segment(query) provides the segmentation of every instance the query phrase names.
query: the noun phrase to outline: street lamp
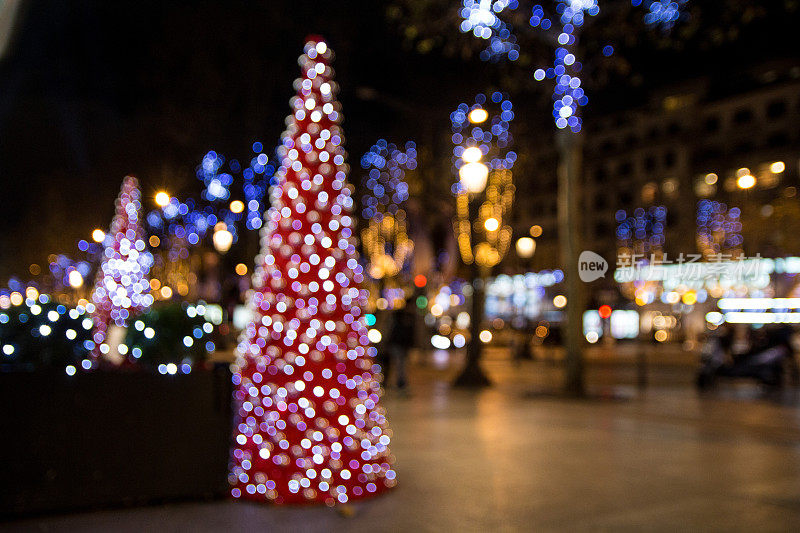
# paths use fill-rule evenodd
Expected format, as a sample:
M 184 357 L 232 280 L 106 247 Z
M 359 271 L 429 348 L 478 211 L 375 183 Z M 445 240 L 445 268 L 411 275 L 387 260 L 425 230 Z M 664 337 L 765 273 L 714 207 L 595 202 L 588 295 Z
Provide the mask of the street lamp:
M 77 289 L 83 286 L 84 280 L 82 274 L 78 270 L 74 269 L 69 272 L 68 277 L 68 283 L 73 289 Z
M 167 206 L 170 202 L 170 196 L 166 191 L 160 191 L 156 193 L 154 198 L 156 205 L 162 208 Z
M 214 228 L 214 233 L 212 237 L 213 244 L 216 250 L 221 253 L 227 252 L 231 247 L 233 240 L 233 234 L 227 229 L 227 225 L 223 222 L 218 222 Z
M 465 163 L 459 170 L 460 183 L 468 193 L 477 194 L 481 193 L 485 189 L 488 179 L 489 170 L 487 166 L 479 161 Z
M 523 237 L 518 239 L 516 243 L 516 249 L 517 253 L 520 258 L 527 259 L 531 258 L 534 254 L 536 246 L 534 239 L 527 237 Z
M 742 175 L 737 178 L 737 186 L 741 189 L 745 190 L 754 187 L 756 183 L 755 177 L 751 173 L 747 173 Z
M 485 122 L 488 118 L 488 112 L 481 107 L 476 107 L 470 111 L 468 116 L 470 123 L 477 124 Z
M 386 283 L 393 283 L 410 260 L 414 249 L 414 243 L 408 233 L 408 218 L 404 207 L 409 195 L 409 185 L 405 175 L 415 170 L 417 153 L 415 143 L 411 141 L 406 142 L 402 151 L 395 145 L 380 138 L 362 158 L 362 167 L 369 172 L 363 178 L 364 187 L 369 191 L 363 198 L 362 203 L 363 207 L 362 214 L 367 221 L 366 227 L 362 231 L 362 247 L 369 261 L 368 273 L 377 283 L 377 300 L 382 299 Z
M 456 198 L 456 219 L 454 223 L 459 251 L 464 263 L 470 267 L 472 280 L 471 338 L 467 347 L 466 364 L 454 385 L 483 386 L 491 384 L 480 366 L 482 345 L 491 340 L 491 332 L 481 328 L 484 312 L 485 280 L 506 254 L 511 241 L 511 228 L 502 222 L 508 218 L 514 194 L 511 170 L 517 155 L 509 149 L 512 141 L 508 124 L 513 118 L 512 104 L 503 93 L 494 92 L 490 100 L 479 94 L 474 105 L 461 104 L 451 116 L 454 143 L 453 162 L 459 181 L 452 187 Z M 487 105 L 499 108 L 496 113 L 490 116 Z

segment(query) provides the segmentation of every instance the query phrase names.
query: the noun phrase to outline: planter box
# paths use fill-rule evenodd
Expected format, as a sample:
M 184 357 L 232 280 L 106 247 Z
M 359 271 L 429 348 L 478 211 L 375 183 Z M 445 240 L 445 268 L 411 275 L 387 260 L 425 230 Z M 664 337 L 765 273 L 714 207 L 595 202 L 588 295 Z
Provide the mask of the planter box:
M 195 370 L 187 375 L 166 375 L 132 372 L 105 372 L 79 373 L 72 377 L 56 372 L 0 373 L 0 515 L 7 516 L 118 505 L 129 505 L 170 500 L 219 497 L 227 493 L 227 468 L 231 430 L 231 379 L 227 365 L 220 365 L 211 370 Z

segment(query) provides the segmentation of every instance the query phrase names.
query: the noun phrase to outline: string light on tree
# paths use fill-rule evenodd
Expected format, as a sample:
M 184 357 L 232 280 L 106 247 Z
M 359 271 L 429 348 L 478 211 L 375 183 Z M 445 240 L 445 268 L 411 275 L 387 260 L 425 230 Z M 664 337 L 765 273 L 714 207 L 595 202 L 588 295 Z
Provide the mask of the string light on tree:
M 683 14 L 682 10 L 689 0 L 645 0 L 644 3 L 648 11 L 644 16 L 645 23 L 650 26 L 659 26 L 665 30 L 670 30 Z M 631 0 L 632 5 L 635 7 L 641 6 L 644 0 Z
M 531 27 L 542 30 L 546 36 L 551 37 L 556 48 L 553 66 L 545 69 L 536 69 L 533 77 L 538 81 L 552 79 L 555 83 L 553 97 L 554 101 L 553 116 L 558 129 L 568 129 L 576 134 L 583 127 L 578 111 L 589 102 L 579 75 L 583 67 L 578 58 L 577 44 L 580 31 L 587 17 L 595 16 L 601 11 L 597 0 L 560 0 L 555 3 L 555 10 L 551 15 L 547 15 L 542 4 L 534 4 L 528 21 Z M 479 54 L 482 60 L 496 61 L 504 57 L 515 60 L 519 57 L 519 47 L 511 26 L 499 17 L 504 14 L 508 15 L 519 7 L 518 0 L 463 0 L 459 13 L 461 19 L 460 30 L 465 33 L 470 32 L 476 37 L 489 41 L 489 46 Z M 650 26 L 659 26 L 668 31 L 679 20 L 687 0 L 644 0 L 647 11 L 644 16 L 645 23 Z M 613 46 L 607 45 L 602 48 L 603 56 L 611 56 L 614 51 Z M 643 0 L 630 0 L 634 7 L 640 6 Z
M 126 359 L 126 355 L 117 349 L 124 337 L 127 326 L 132 316 L 147 309 L 154 301 L 149 292 L 148 274 L 153 261 L 151 254 L 147 250 L 140 218 L 142 206 L 138 179 L 128 175 L 123 181 L 122 188 L 116 203 L 116 213 L 105 239 L 105 247 L 92 298 L 94 305 L 94 328 L 92 338 L 95 345 L 91 356 L 96 360 L 102 357 L 118 364 Z
M 405 150 L 401 150 L 381 138 L 361 159 L 361 167 L 369 171 L 364 180 L 364 186 L 370 192 L 362 197 L 362 215 L 368 221 L 367 226 L 362 232 L 362 246 L 370 261 L 369 275 L 376 279 L 390 278 L 398 274 L 407 262 L 413 250 L 413 242 L 408 236 L 406 211 L 402 207 L 409 195 L 409 188 L 405 178 L 406 172 L 416 170 L 416 145 L 410 141 L 405 144 Z
M 322 39 L 310 37 L 299 60 L 302 76 L 294 83 L 298 95 L 291 100 L 292 111 L 279 153 L 278 183 L 272 190 L 272 208 L 268 211 L 263 236 L 263 249 L 256 272 L 250 305 L 256 317 L 243 334 L 234 374 L 237 421 L 230 476 L 233 497 L 281 503 L 307 502 L 344 503 L 381 492 L 396 482 L 388 447 L 391 436 L 380 401 L 381 390 L 372 361 L 373 354 L 363 310 L 368 294 L 359 287 L 364 277 L 358 262 L 353 229 L 351 188 L 347 184 L 340 111 L 330 62 L 333 54 Z
M 742 224 L 740 220 L 741 210 L 737 207 L 728 207 L 727 204 L 711 200 L 701 200 L 697 207 L 697 243 L 699 251 L 707 258 L 711 258 L 721 253 L 729 254 L 735 256 L 743 252 Z
M 488 47 L 480 53 L 481 59 L 486 60 L 496 61 L 506 56 L 513 61 L 519 58 L 519 47 L 509 25 L 500 19 L 498 15 L 505 10 L 512 10 L 518 7 L 518 0 L 462 0 L 462 7 L 459 13 L 462 19 L 460 30 L 465 33 L 471 32 L 474 36 L 488 41 Z

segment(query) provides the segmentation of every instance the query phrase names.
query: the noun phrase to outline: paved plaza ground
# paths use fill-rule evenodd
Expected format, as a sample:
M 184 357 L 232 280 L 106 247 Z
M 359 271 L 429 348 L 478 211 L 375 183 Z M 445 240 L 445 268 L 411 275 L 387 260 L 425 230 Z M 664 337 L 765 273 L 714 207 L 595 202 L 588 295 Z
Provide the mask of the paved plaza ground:
M 504 356 L 492 353 L 485 365 L 496 386 L 477 392 L 451 389 L 448 384 L 455 367 L 443 354 L 427 357 L 412 368 L 410 394 L 388 391 L 385 400 L 394 434 L 392 449 L 396 457 L 399 487 L 384 496 L 356 504 L 346 514 L 320 507 L 279 507 L 227 501 L 187 502 L 157 506 L 38 517 L 6 524 L 7 530 L 34 531 L 420 531 L 790 531 L 800 525 L 800 413 L 797 390 L 767 399 L 751 384 L 729 384 L 711 395 L 699 396 L 692 388 L 692 367 L 684 364 L 650 365 L 648 389 L 637 391 L 635 366 L 595 361 L 588 371 L 592 391 L 599 394 L 588 400 L 566 400 L 542 393 L 560 381 L 558 366 L 545 362 L 512 363 Z

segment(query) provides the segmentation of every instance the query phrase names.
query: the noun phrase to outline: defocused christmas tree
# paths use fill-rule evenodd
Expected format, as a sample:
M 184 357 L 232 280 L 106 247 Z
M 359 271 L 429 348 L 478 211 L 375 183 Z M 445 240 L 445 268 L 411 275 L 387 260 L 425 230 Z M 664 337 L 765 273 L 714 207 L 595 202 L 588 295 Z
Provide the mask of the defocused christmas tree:
M 105 249 L 92 296 L 95 309 L 93 314 L 94 328 L 92 338 L 95 345 L 91 356 L 96 360 L 103 359 L 120 365 L 130 356 L 124 342 L 130 318 L 148 308 L 154 300 L 149 293 L 148 273 L 152 263 L 152 255 L 147 251 L 140 219 L 142 205 L 138 179 L 128 175 L 123 181 L 122 188 L 116 203 L 116 212 L 109 231 L 103 241 Z
M 321 502 L 332 505 L 376 494 L 396 483 L 388 447 L 390 435 L 383 409 L 379 405 L 381 391 L 372 360 L 375 349 L 370 347 L 362 309 L 368 294 L 359 287 L 364 278 L 357 257 L 353 227 L 351 190 L 346 183 L 347 169 L 333 71 L 329 65 L 333 54 L 322 39 L 310 37 L 299 60 L 303 76 L 294 83 L 298 95 L 290 101 L 292 110 L 279 152 L 282 162 L 264 232 L 263 255 L 259 257 L 251 303 L 255 320 L 246 328 L 234 375 L 237 426 L 230 478 L 233 496 L 280 503 Z

